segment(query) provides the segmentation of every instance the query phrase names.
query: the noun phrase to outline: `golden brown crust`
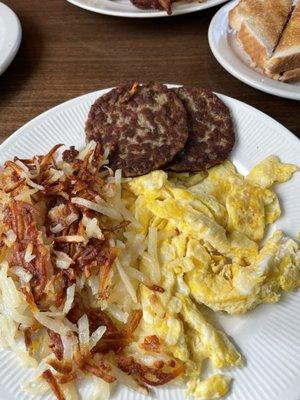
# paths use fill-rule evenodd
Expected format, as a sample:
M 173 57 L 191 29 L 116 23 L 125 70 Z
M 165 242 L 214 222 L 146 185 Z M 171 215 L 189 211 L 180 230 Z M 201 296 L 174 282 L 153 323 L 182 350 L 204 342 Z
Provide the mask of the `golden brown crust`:
M 273 73 L 279 74 L 285 71 L 294 70 L 300 67 L 300 1 L 295 8 L 276 49 L 273 56 L 269 61 L 267 65 L 268 72 Z
M 272 55 L 281 35 L 292 8 L 292 0 L 240 0 L 237 6 L 229 12 L 229 25 L 237 31 L 237 37 L 242 46 L 251 58 L 252 62 L 263 70 L 268 60 Z
M 282 36 L 278 45 L 276 49 L 276 51 L 281 51 L 292 46 L 299 46 L 300 44 L 300 2 L 298 2 L 298 3 L 295 7 Z

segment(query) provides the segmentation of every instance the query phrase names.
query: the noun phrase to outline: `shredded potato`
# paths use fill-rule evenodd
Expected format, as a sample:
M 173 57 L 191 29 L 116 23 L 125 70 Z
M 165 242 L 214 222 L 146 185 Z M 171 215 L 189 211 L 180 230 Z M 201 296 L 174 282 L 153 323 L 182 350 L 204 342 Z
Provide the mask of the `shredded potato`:
M 71 199 L 71 203 L 81 206 L 85 207 L 89 209 L 100 213 L 109 217 L 113 219 L 120 220 L 122 220 L 122 217 L 119 212 L 115 210 L 104 205 L 99 204 L 79 197 L 75 197 Z
M 126 349 L 136 339 L 135 334 L 142 316 L 141 305 L 138 301 L 138 290 L 140 282 L 150 288 L 161 280 L 157 256 L 157 232 L 152 229 L 149 233 L 147 247 L 145 235 L 139 234 L 126 236 L 127 226 L 141 227 L 122 198 L 123 185 L 131 180 L 122 178 L 121 169 L 114 174 L 107 165 L 109 149 L 102 150 L 99 144 L 91 142 L 79 152 L 72 147 L 64 152 L 61 159 L 55 154 L 61 145 L 56 146 L 43 156 L 35 156 L 31 159 L 7 161 L 4 168 L 0 173 L 1 258 L 0 275 L 0 346 L 12 348 L 27 367 L 37 366 L 37 376 L 32 380 L 23 384 L 23 389 L 34 395 L 41 395 L 51 390 L 58 400 L 78 399 L 73 383 L 79 375 L 86 374 L 93 382 L 95 394 L 90 398 L 108 400 L 110 393 L 110 383 L 116 380 L 141 393 L 148 394 L 147 383 L 151 385 L 151 371 L 141 364 L 136 364 L 133 370 L 120 357 L 127 354 Z M 137 259 L 145 251 L 148 246 L 149 258 L 155 263 L 154 282 L 137 268 Z M 157 372 L 157 379 L 174 379 L 175 375 L 161 375 Z M 38 368 L 37 361 L 41 356 L 42 360 Z
M 134 302 L 137 303 L 137 299 L 135 290 L 128 276 L 125 272 L 120 263 L 119 260 L 116 260 L 116 267 L 120 276 L 121 280 L 122 280 L 125 287 L 128 293 Z
M 86 314 L 84 314 L 78 321 L 78 330 L 79 340 L 80 350 L 82 354 L 84 354 L 89 351 L 90 334 L 89 331 L 89 322 L 88 318 Z
M 68 287 L 66 293 L 66 299 L 63 310 L 63 314 L 67 314 L 71 309 L 74 301 L 75 296 L 75 292 L 76 286 L 74 283 L 73 285 Z
M 90 337 L 89 346 L 89 350 L 92 350 L 96 345 L 102 337 L 106 331 L 106 327 L 104 326 L 100 326 L 94 331 Z
M 72 258 L 68 256 L 69 255 L 61 251 L 54 251 L 54 253 L 56 256 L 56 267 L 60 269 L 67 270 L 74 262 Z
M 157 249 L 157 231 L 155 227 L 151 227 L 149 228 L 148 237 L 148 253 L 150 257 L 150 263 L 152 264 L 151 275 L 152 281 L 155 283 L 159 283 L 159 282 L 161 278 L 160 270 L 158 262 Z

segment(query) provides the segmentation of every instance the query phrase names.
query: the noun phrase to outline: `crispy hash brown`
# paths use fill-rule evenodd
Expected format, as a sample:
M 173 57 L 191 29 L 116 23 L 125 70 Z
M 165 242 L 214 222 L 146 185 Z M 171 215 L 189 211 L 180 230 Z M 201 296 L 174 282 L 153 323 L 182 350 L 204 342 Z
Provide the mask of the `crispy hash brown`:
M 165 384 L 183 373 L 185 365 L 174 360 L 168 364 L 145 365 L 125 350 L 132 341 L 143 314 L 139 304 L 128 301 L 128 314 L 120 310 L 112 299 L 112 288 L 117 286 L 120 292 L 119 296 L 126 297 L 126 287 L 131 288 L 130 279 L 123 273 L 120 264 L 115 271 L 114 263 L 123 247 L 124 228 L 135 221 L 129 211 L 120 203 L 121 171 L 116 171 L 115 177 L 107 166 L 107 151 L 102 152 L 100 143 L 91 142 L 80 153 L 72 147 L 64 152 L 60 161 L 56 154 L 62 145 L 55 146 L 48 154 L 27 159 L 16 158 L 12 161 L 7 161 L 0 173 L 1 252 L 0 285 L 1 302 L 7 307 L 0 310 L 2 340 L 18 354 L 27 366 L 38 366 L 37 384 L 51 388 L 57 399 L 75 398 L 73 383 L 84 374 L 100 378 L 101 384 L 119 381 L 142 393 L 147 394 L 147 385 L 158 385 Z M 160 286 L 154 285 L 141 273 L 137 273 L 136 282 L 140 281 L 154 293 L 164 291 Z M 24 340 L 27 352 L 22 351 L 17 343 L 20 338 Z M 29 389 L 35 394 L 41 394 L 31 381 Z

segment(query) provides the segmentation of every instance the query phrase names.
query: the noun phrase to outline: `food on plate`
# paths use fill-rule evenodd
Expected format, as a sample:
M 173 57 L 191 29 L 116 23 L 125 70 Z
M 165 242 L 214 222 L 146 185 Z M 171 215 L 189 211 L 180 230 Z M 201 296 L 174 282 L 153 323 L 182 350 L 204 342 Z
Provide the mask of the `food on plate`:
M 299 32 L 299 5 L 291 0 L 240 0 L 238 4 L 229 12 L 229 25 L 236 32 L 236 36 L 240 44 L 251 59 L 251 65 L 258 68 L 261 72 L 276 80 L 289 81 L 295 81 L 300 79 Z
M 166 11 L 168 15 L 172 15 L 172 4 L 180 0 L 131 0 L 132 4 L 137 7 L 143 9 L 147 9 L 162 10 Z M 198 0 L 199 3 L 201 3 L 205 0 Z
M 272 155 L 254 167 L 246 177 L 239 174 L 230 160 L 199 173 L 169 173 L 159 170 L 134 178 L 123 178 L 120 170 L 112 171 L 108 162 L 110 148 L 102 147 L 99 142 L 91 141 L 79 151 L 72 147 L 59 154 L 62 145 L 57 145 L 46 155 L 6 162 L 0 173 L 0 212 L 1 226 L 0 279 L 0 345 L 12 349 L 26 366 L 36 368 L 36 376 L 23 384 L 24 390 L 35 395 L 45 394 L 50 388 L 58 400 L 77 399 L 83 376 L 87 378 L 92 398 L 100 392 L 104 400 L 109 399 L 111 388 L 118 382 L 146 396 L 150 387 L 166 384 L 176 379 L 181 384 L 186 383 L 187 395 L 204 400 L 218 399 L 228 394 L 231 378 L 221 369 L 243 366 L 243 358 L 225 333 L 215 328 L 203 312 L 202 303 L 214 310 L 221 310 L 231 313 L 243 313 L 263 302 L 277 302 L 282 291 L 293 291 L 300 283 L 299 244 L 278 230 L 263 244 L 266 228 L 276 221 L 281 213 L 278 198 L 272 188 L 274 184 L 289 180 L 298 167 L 283 163 Z M 205 367 L 207 361 L 213 366 L 209 374 Z
M 165 384 L 176 378 L 187 380 L 190 394 L 197 393 L 204 398 L 216 398 L 228 392 L 230 379 L 217 372 L 206 379 L 200 379 L 201 365 L 204 359 L 210 359 L 216 368 L 239 365 L 242 358 L 223 332 L 214 328 L 185 294 L 186 284 L 174 275 L 164 270 L 160 262 L 160 242 L 165 239 L 178 236 L 174 229 L 161 235 L 149 213 L 148 227 L 142 219 L 147 211 L 123 178 L 119 169 L 113 174 L 108 165 L 108 151 L 92 141 L 79 152 L 73 147 L 63 152 L 61 160 L 58 154 L 61 145 L 55 146 L 48 154 L 27 159 L 16 158 L 6 162 L 0 173 L 1 262 L 0 268 L 0 338 L 2 347 L 9 347 L 18 355 L 25 366 L 38 369 L 36 377 L 23 384 L 23 389 L 35 395 L 45 394 L 50 387 L 58 400 L 77 399 L 77 388 L 86 375 L 93 397 L 99 392 L 103 393 L 103 399 L 108 399 L 111 385 L 117 381 L 145 395 L 149 387 Z M 190 326 L 185 328 L 182 319 Z
M 131 0 L 132 4 L 137 7 L 142 9 L 146 9 L 163 10 L 167 12 L 167 14 L 171 15 L 172 13 L 172 2 L 174 1 L 168 0 Z
M 292 14 L 276 48 L 271 58 L 267 63 L 266 67 L 268 74 L 279 74 L 282 80 L 300 80 L 300 2 L 298 2 L 294 9 Z
M 237 31 L 237 38 L 244 48 L 247 53 L 251 56 L 253 62 L 257 64 L 263 70 L 267 62 L 272 55 L 291 10 L 292 4 L 292 0 L 241 0 L 229 13 L 229 25 Z
M 110 166 L 113 170 L 121 168 L 124 176 L 136 176 L 145 174 L 151 171 L 162 167 L 173 159 L 176 154 L 183 148 L 188 136 L 186 113 L 182 103 L 174 93 L 168 90 L 166 86 L 158 83 L 152 83 L 141 85 L 134 83 L 119 86 L 98 99 L 91 108 L 86 125 L 86 131 L 87 139 L 99 141 L 104 146 L 109 146 L 111 150 L 109 158 Z
M 98 99 L 91 108 L 86 125 L 86 132 L 87 140 L 95 140 L 112 149 L 109 156 L 110 166 L 113 170 L 121 168 L 124 176 L 128 177 L 139 176 L 160 168 L 172 171 L 183 172 L 192 172 L 204 170 L 225 160 L 232 149 L 235 141 L 233 123 L 229 110 L 219 97 L 207 89 L 182 87 L 175 89 L 169 89 L 164 85 L 158 83 L 142 84 L 134 83 L 117 87 Z
M 215 232 L 212 238 L 212 244 L 215 248 L 220 247 L 221 253 L 216 260 L 203 247 L 201 259 L 198 261 L 202 268 L 194 269 L 186 274 L 186 281 L 195 300 L 206 305 L 216 311 L 222 310 L 231 314 L 236 313 L 244 313 L 262 303 L 271 303 L 279 301 L 281 292 L 294 290 L 300 283 L 300 261 L 299 244 L 278 229 L 262 244 L 267 226 L 275 222 L 281 214 L 278 198 L 272 189 L 274 184 L 288 180 L 297 169 L 296 165 L 282 164 L 272 155 L 253 168 L 245 178 L 241 177 L 230 164 L 215 167 L 210 170 L 207 178 L 190 190 L 198 194 L 207 193 L 207 187 L 211 190 L 211 194 L 219 200 L 219 205 L 227 208 L 227 219 L 223 228 L 212 226 L 212 231 L 204 235 L 210 235 Z M 225 258 L 229 256 L 232 261 L 228 264 Z M 218 184 L 218 178 L 222 180 L 222 185 Z
M 17 353 L 25 365 L 37 368 L 38 378 L 24 386 L 33 394 L 43 393 L 49 385 L 58 400 L 77 399 L 73 383 L 85 375 L 98 377 L 93 391 L 104 391 L 103 399 L 109 398 L 109 384 L 117 380 L 144 394 L 148 392 L 146 385 L 160 385 L 173 379 L 185 371 L 184 363 L 162 352 L 162 361 L 158 352 L 149 361 L 142 353 L 139 360 L 129 351 L 131 343 L 140 346 L 133 337 L 143 315 L 138 295 L 138 283 L 142 281 L 153 294 L 164 289 L 133 268 L 134 279 L 125 271 L 120 254 L 138 258 L 139 249 L 134 242 L 124 251 L 126 239 L 124 233 L 127 225 L 136 221 L 121 199 L 121 174 L 119 169 L 113 177 L 107 165 L 107 159 L 99 143 L 91 142 L 80 152 L 72 147 L 64 152 L 61 160 L 55 156 L 61 145 L 55 146 L 47 155 L 22 160 L 18 158 L 6 162 L 0 176 L 1 225 L 0 320 L 1 344 L 9 347 Z M 141 339 L 148 347 L 147 336 Z M 25 344 L 26 352 L 22 347 L 21 338 Z
M 189 135 L 184 148 L 166 167 L 167 170 L 177 172 L 194 172 L 209 168 L 226 160 L 233 147 L 235 139 L 233 124 L 229 109 L 215 94 L 208 90 L 197 88 L 180 87 L 173 90 L 183 103 L 187 112 Z
M 156 171 L 144 177 L 136 178 L 128 184 L 143 205 L 142 216 L 137 220 L 147 227 L 151 214 L 159 235 L 167 236 L 167 232 L 173 228 L 178 230 L 177 235 L 168 237 L 162 242 L 159 257 L 162 261 L 162 269 L 173 273 L 187 285 L 186 290 L 198 303 L 206 305 L 215 311 L 221 310 L 230 313 L 243 313 L 264 302 L 272 303 L 279 300 L 281 291 L 290 291 L 300 285 L 300 261 L 299 244 L 279 230 L 275 231 L 266 242 L 262 244 L 267 226 L 275 222 L 281 214 L 278 198 L 271 188 L 275 183 L 288 181 L 297 169 L 294 165 L 280 163 L 277 157 L 270 156 L 252 169 L 246 177 L 238 173 L 232 163 L 228 161 L 209 170 L 207 174 L 170 174 L 169 178 L 163 171 Z

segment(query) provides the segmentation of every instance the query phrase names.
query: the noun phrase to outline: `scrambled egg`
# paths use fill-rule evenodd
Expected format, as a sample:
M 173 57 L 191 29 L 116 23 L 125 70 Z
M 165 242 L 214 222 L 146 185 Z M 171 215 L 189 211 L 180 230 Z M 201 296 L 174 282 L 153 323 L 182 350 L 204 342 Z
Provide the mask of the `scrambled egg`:
M 279 300 L 281 291 L 293 291 L 300 283 L 300 255 L 298 243 L 278 230 L 261 246 L 267 225 L 277 220 L 281 213 L 278 198 L 272 190 L 274 183 L 287 181 L 298 168 L 294 165 L 282 164 L 277 157 L 270 156 L 252 169 L 246 177 L 240 175 L 229 161 L 198 174 L 168 174 L 162 171 L 155 171 L 147 175 L 133 179 L 127 185 L 124 196 L 139 224 L 128 228 L 133 235 L 144 234 L 147 241 L 139 260 L 139 270 L 165 289 L 164 293 L 155 292 L 141 285 L 139 296 L 142 304 L 143 316 L 140 330 L 148 335 L 157 335 L 163 344 L 166 353 L 185 363 L 188 393 L 198 399 L 218 399 L 228 392 L 230 384 L 229 378 L 217 372 L 205 379 L 201 377 L 204 364 L 208 360 L 214 369 L 242 365 L 242 358 L 224 333 L 214 328 L 203 316 L 199 308 L 194 302 L 205 305 L 216 311 L 222 310 L 231 313 L 244 313 L 261 303 L 272 303 Z

